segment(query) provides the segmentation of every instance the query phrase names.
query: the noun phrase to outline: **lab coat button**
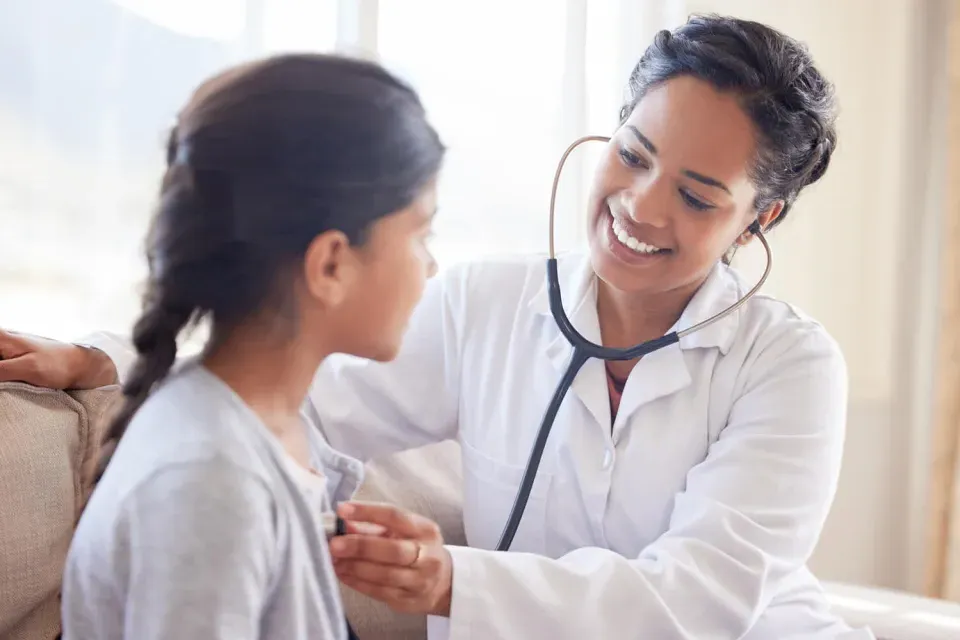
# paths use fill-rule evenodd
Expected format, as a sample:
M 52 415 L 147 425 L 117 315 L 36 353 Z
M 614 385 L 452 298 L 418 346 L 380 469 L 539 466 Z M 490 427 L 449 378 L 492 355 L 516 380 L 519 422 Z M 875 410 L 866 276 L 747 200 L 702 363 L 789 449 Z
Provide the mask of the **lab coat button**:
M 603 459 L 602 468 L 605 470 L 609 469 L 612 465 L 613 459 L 613 453 L 610 449 L 606 449 L 604 455 Z

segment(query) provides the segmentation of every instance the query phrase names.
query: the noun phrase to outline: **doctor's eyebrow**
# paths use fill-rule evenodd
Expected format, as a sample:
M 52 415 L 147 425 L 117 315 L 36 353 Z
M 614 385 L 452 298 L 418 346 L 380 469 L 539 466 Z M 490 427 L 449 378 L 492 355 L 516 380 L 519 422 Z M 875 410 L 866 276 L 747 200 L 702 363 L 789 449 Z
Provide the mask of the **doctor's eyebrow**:
M 718 180 L 691 170 L 685 169 L 681 173 L 692 179 L 711 187 L 718 188 L 732 195 L 729 188 L 722 182 Z M 658 151 L 655 145 L 633 125 L 627 124 L 624 128 L 630 131 L 645 148 L 653 155 L 657 155 Z
M 732 195 L 728 187 L 720 181 L 687 169 L 682 171 L 682 173 L 690 178 L 698 181 L 706 185 L 720 189 L 731 195 Z
M 633 134 L 637 139 L 651 154 L 656 155 L 658 152 L 656 146 L 643 134 L 635 126 L 628 124 L 624 127 Z

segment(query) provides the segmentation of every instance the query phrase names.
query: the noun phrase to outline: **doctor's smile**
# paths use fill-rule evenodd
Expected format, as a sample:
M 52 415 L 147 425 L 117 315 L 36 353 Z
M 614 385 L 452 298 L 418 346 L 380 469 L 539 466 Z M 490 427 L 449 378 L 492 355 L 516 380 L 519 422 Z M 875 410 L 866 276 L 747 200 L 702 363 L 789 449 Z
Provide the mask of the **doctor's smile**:
M 651 241 L 645 242 L 639 239 L 647 235 L 637 231 L 630 230 L 630 223 L 623 221 L 622 217 L 614 217 L 607 208 L 606 214 L 601 219 L 601 223 L 605 226 L 609 250 L 619 259 L 638 266 L 650 264 L 659 258 L 667 258 L 673 250 L 663 246 L 666 242 L 655 244 Z

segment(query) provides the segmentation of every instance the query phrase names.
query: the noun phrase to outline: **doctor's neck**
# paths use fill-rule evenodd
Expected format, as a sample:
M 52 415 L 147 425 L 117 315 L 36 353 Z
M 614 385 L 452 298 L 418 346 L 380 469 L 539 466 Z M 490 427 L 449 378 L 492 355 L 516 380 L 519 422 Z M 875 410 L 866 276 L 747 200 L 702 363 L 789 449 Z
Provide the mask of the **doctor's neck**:
M 597 310 L 603 345 L 608 347 L 623 348 L 660 337 L 667 333 L 679 319 L 687 305 L 706 278 L 678 288 L 653 294 L 649 293 L 624 292 L 598 278 L 597 285 Z

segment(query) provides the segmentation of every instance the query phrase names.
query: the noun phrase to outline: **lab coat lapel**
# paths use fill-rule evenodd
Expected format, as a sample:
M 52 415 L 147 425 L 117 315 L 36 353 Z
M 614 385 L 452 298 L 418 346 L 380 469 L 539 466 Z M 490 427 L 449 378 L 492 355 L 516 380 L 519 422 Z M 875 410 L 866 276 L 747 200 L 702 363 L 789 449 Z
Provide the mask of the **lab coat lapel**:
M 615 430 L 628 423 L 632 415 L 642 406 L 683 389 L 693 381 L 686 361 L 690 351 L 699 348 L 718 348 L 722 354 L 727 351 L 734 337 L 739 315 L 738 311 L 723 319 L 684 338 L 678 343 L 644 357 L 634 368 L 627 381 L 618 411 Z M 742 293 L 735 276 L 726 266 L 717 265 L 694 296 L 671 331 L 680 331 L 710 317 L 734 304 Z
M 616 423 L 618 427 L 628 422 L 632 414 L 644 405 L 674 393 L 690 385 L 692 381 L 685 352 L 700 348 L 718 348 L 721 354 L 726 352 L 734 339 L 740 310 L 725 318 L 684 338 L 678 343 L 644 357 L 636 366 L 629 377 L 619 406 Z M 601 337 L 596 305 L 596 284 L 589 257 L 571 256 L 559 259 L 558 266 L 563 302 L 572 323 L 585 338 L 600 344 Z M 733 271 L 724 265 L 718 263 L 694 296 L 671 331 L 680 331 L 710 317 L 735 303 L 746 290 Z M 600 425 L 610 428 L 612 419 L 604 363 L 591 358 L 583 367 L 572 385 L 570 395 L 578 398 Z M 547 348 L 547 354 L 559 376 L 564 373 L 572 357 L 573 348 L 556 326 L 550 314 L 546 278 L 542 287 L 532 298 L 531 305 L 535 311 L 547 317 L 555 334 Z
M 601 339 L 599 323 L 596 308 L 596 290 L 592 268 L 587 258 L 570 257 L 561 259 L 559 263 L 561 290 L 563 305 L 574 327 L 588 340 L 599 344 Z M 583 366 L 572 384 L 567 402 L 575 398 L 583 404 L 597 422 L 609 432 L 611 425 L 611 413 L 604 366 L 601 361 L 590 359 Z M 555 334 L 547 348 L 547 354 L 557 374 L 557 382 L 565 372 L 573 357 L 573 347 L 557 327 L 550 314 L 545 280 L 543 289 L 537 293 L 533 302 L 539 312 L 544 313 L 549 319 Z
M 623 424 L 628 424 L 631 417 L 640 407 L 660 398 L 674 393 L 688 386 L 692 380 L 681 348 L 677 344 L 673 344 L 641 359 L 630 373 L 620 402 L 614 427 L 614 438 Z

